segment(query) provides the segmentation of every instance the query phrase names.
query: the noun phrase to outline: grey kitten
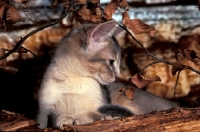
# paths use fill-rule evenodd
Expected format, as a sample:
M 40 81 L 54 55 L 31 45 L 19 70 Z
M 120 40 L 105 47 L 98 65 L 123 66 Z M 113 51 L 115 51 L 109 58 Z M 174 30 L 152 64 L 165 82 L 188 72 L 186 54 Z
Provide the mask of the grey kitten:
M 115 77 L 119 75 L 120 72 L 119 69 L 121 54 L 121 50 L 119 45 L 113 36 L 119 33 L 117 22 L 114 20 L 97 25 L 93 24 L 87 24 L 79 27 L 74 30 L 67 35 L 63 39 L 56 49 L 55 54 L 43 78 L 42 83 L 40 89 L 38 93 L 39 105 L 39 113 L 36 121 L 40 124 L 39 128 L 43 128 L 47 127 L 48 116 L 51 116 L 53 120 L 53 125 L 56 127 L 62 128 L 63 124 L 83 124 L 99 120 L 107 115 L 100 113 L 99 108 L 104 105 L 108 104 L 106 98 L 106 94 L 105 90 L 101 88 L 101 85 L 107 85 L 115 81 Z M 115 116 L 124 116 L 123 112 L 128 114 L 125 115 L 132 115 L 131 111 L 119 107 L 120 114 Z
M 38 93 L 39 107 L 39 113 L 36 121 L 40 124 L 40 128 L 47 128 L 48 116 L 52 116 L 53 126 L 61 128 L 65 124 L 74 124 L 78 125 L 87 123 L 102 119 L 108 119 L 107 116 L 112 115 L 111 119 L 114 117 L 123 117 L 130 116 L 134 114 L 143 114 L 155 110 L 161 110 L 170 108 L 175 106 L 169 102 L 143 91 L 136 90 L 135 92 L 133 101 L 123 97 L 118 100 L 117 99 L 120 93 L 117 89 L 122 86 L 119 84 L 113 83 L 120 72 L 119 68 L 121 55 L 121 49 L 115 38 L 113 37 L 122 31 L 115 20 L 114 20 L 97 25 L 93 24 L 88 24 L 78 27 L 63 38 L 56 51 L 50 65 L 47 69 L 42 81 L 40 89 Z M 102 85 L 108 85 L 107 89 L 103 89 Z M 108 98 L 112 99 L 109 105 Z

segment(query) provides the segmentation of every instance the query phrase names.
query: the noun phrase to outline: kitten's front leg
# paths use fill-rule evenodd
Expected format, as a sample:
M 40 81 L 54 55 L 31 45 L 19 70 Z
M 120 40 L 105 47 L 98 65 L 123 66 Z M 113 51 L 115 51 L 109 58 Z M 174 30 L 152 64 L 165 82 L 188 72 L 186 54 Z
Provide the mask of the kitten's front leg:
M 98 112 L 88 111 L 82 111 L 84 112 L 80 112 L 76 114 L 70 115 L 63 114 L 63 115 L 58 116 L 58 118 L 56 120 L 56 127 L 59 127 L 61 130 L 63 127 L 63 125 L 71 124 L 74 125 L 78 125 L 85 124 L 99 120 L 101 120 L 104 116 L 105 118 L 105 115 Z

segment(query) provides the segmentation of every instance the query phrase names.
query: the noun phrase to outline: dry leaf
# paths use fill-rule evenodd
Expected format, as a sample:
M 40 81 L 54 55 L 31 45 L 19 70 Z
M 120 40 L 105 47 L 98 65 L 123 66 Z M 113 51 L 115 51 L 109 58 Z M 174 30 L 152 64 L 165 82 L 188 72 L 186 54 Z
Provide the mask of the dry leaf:
M 69 6 L 70 2 L 70 0 L 62 0 L 62 2 L 63 6 L 67 8 Z M 70 8 L 70 10 L 71 10 L 71 9 Z
M 100 0 L 90 0 L 90 2 L 95 4 L 100 2 Z
M 120 87 L 119 92 L 121 92 L 121 93 L 117 99 L 117 100 L 123 96 L 125 95 L 128 99 L 133 100 L 135 89 L 134 87 L 129 87 L 127 88 L 123 87 L 125 88 L 121 88 Z
M 128 88 L 125 93 L 126 97 L 131 100 L 133 100 L 134 92 L 135 92 L 135 88 Z
M 62 3 L 64 7 L 68 7 L 69 3 L 70 5 L 70 0 L 54 0 L 54 4 L 53 2 L 52 7 L 56 7 L 57 6 L 61 3 Z
M 5 66 L 7 62 L 7 58 L 3 58 L 5 59 L 0 60 L 0 66 Z M 7 51 L 3 48 L 0 48 L 0 56 L 4 55 L 6 52 L 4 51 Z
M 144 23 L 139 19 L 135 19 L 131 20 L 129 17 L 128 13 L 127 12 L 123 12 L 122 16 L 123 16 L 122 20 L 124 25 L 136 34 L 149 33 L 151 33 L 149 34 L 153 37 L 155 35 L 156 31 L 154 27 L 152 26 L 150 26 Z
M 5 28 L 6 30 L 6 25 L 9 24 L 13 24 L 17 22 L 25 20 L 21 17 L 21 16 L 16 8 L 8 4 L 4 1 L 0 1 L 0 28 Z
M 115 0 L 111 0 L 109 4 L 104 8 L 104 18 L 107 20 L 111 20 L 112 19 L 112 15 L 114 14 L 117 9 L 119 5 L 117 1 Z
M 145 76 L 141 76 L 143 75 L 136 73 L 138 74 L 136 74 L 133 76 L 132 76 L 131 80 L 133 84 L 134 84 L 139 88 L 143 88 L 143 87 L 148 85 L 156 81 L 161 81 L 160 77 L 156 76 L 153 78 L 147 79 L 143 77 Z
M 180 59 L 178 60 L 173 64 L 171 72 L 173 76 L 176 75 L 176 72 L 179 71 L 183 70 L 182 65 L 184 59 Z
M 96 9 L 96 15 L 98 16 L 102 16 L 102 13 L 100 8 L 98 6 Z
M 84 20 L 89 21 L 90 21 L 90 16 L 91 18 L 92 13 L 89 9 L 88 10 L 86 5 L 85 5 L 80 9 L 79 8 L 78 13 Z
M 195 64 L 200 65 L 200 59 L 196 54 L 194 50 L 184 49 L 184 52 L 180 51 L 176 52 L 175 57 L 177 60 L 173 65 L 172 68 L 171 72 L 173 76 L 176 75 L 176 72 L 179 71 L 183 70 L 184 67 L 181 65 L 186 65 L 190 66 L 191 62 L 191 61 L 195 63 Z M 177 56 L 179 55 L 178 53 L 182 54 L 180 55 L 182 56 Z M 190 63 L 187 62 L 189 62 L 190 60 Z
M 0 1 L 0 18 L 2 19 L 6 5 L 5 1 Z
M 119 4 L 120 8 L 122 8 L 126 11 L 130 10 L 129 9 L 129 5 L 126 0 L 119 0 Z
M 77 21 L 79 21 L 81 23 L 85 23 L 89 21 L 91 21 L 95 23 L 96 22 L 102 21 L 101 20 L 102 16 L 101 13 L 100 8 L 96 8 L 95 11 L 97 12 L 92 12 L 90 9 L 89 10 L 85 4 L 81 9 L 78 10 L 78 15 L 74 15 Z
M 24 21 L 24 20 L 20 14 L 19 13 L 17 9 L 14 8 L 16 7 L 10 6 L 9 7 L 8 11 L 7 9 L 7 14 L 6 21 L 8 21 L 12 23 L 15 23 L 20 21 Z
M 52 7 L 54 7 L 58 6 L 58 5 L 60 2 L 60 0 L 54 0 L 54 4 L 53 2 Z
M 197 56 L 194 50 L 184 49 L 184 52 L 187 59 L 193 62 L 198 65 L 200 65 L 200 57 Z
M 87 2 L 87 0 L 75 0 L 76 4 L 86 4 Z

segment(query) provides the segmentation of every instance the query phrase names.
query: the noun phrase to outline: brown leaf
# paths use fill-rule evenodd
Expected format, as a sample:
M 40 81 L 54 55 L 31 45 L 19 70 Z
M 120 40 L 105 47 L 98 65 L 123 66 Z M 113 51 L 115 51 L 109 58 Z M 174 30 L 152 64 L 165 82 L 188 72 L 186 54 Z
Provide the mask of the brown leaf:
M 129 88 L 123 87 L 125 88 L 121 88 L 120 87 L 119 92 L 121 92 L 121 93 L 117 99 L 117 100 L 123 96 L 126 96 L 128 99 L 133 100 L 135 89 L 135 87 L 127 87 Z
M 131 87 L 133 88 L 128 88 L 125 93 L 126 97 L 131 100 L 133 100 L 134 92 L 135 92 L 135 88 Z
M 85 4 L 81 9 L 78 10 L 78 15 L 75 15 L 76 20 L 80 22 L 81 23 L 85 23 L 87 20 L 87 22 L 90 21 L 95 22 L 93 23 L 98 22 L 100 21 L 102 17 L 101 13 L 100 8 L 96 8 L 95 10 L 96 12 L 91 11 L 90 8 L 89 10 Z
M 101 16 L 93 15 L 91 15 L 90 20 L 91 21 L 95 23 L 101 21 Z
M 7 21 L 8 21 L 12 23 L 15 23 L 20 21 L 24 21 L 24 20 L 20 14 L 19 14 L 18 10 L 14 7 L 9 5 L 8 8 L 9 8 L 7 12 L 6 22 Z
M 126 11 L 130 10 L 129 9 L 129 5 L 126 0 L 119 0 L 119 4 L 120 8 L 122 8 Z
M 143 88 L 143 87 L 148 85 L 152 83 L 153 82 L 157 81 L 161 81 L 160 77 L 156 76 L 153 78 L 147 79 L 143 77 L 145 76 L 141 76 L 143 75 L 136 73 L 138 74 L 136 74 L 133 76 L 132 76 L 131 80 L 133 84 L 134 84 L 139 88 Z
M 74 1 L 78 4 L 86 4 L 87 0 L 76 0 Z
M 57 6 L 58 6 L 61 2 L 64 7 L 68 7 L 69 3 L 70 5 L 70 0 L 54 0 L 53 5 L 52 3 L 52 8 L 53 8 Z
M 60 0 L 54 0 L 53 5 L 52 3 L 52 7 L 54 7 L 58 6 L 58 4 L 62 1 Z
M 18 12 L 18 10 L 14 7 L 8 4 L 4 1 L 0 1 L 0 28 L 2 28 L 6 29 L 6 25 L 9 24 L 13 24 L 17 22 L 22 21 L 24 20 Z
M 135 19 L 131 20 L 129 17 L 128 13 L 127 12 L 123 12 L 122 17 L 123 17 L 122 20 L 124 25 L 136 34 L 149 33 L 151 33 L 149 34 L 153 37 L 155 35 L 156 31 L 154 27 L 152 26 L 150 26 L 144 23 L 139 19 Z
M 187 59 L 193 62 L 198 65 L 200 65 L 200 57 L 198 57 L 194 50 L 184 49 L 184 53 L 185 53 Z
M 69 6 L 70 2 L 70 0 L 62 0 L 62 2 L 63 6 L 67 8 Z M 70 10 L 71 10 L 71 9 L 70 8 Z
M 6 5 L 5 1 L 0 1 L 0 18 L 2 19 Z
M 109 4 L 104 8 L 104 18 L 107 20 L 111 20 L 112 19 L 112 15 L 114 14 L 117 9 L 119 5 L 117 1 L 115 0 L 111 0 Z
M 182 65 L 184 59 L 180 59 L 178 60 L 173 64 L 171 72 L 173 76 L 176 75 L 176 72 L 179 71 L 183 70 Z
M 99 3 L 101 1 L 99 0 L 90 0 L 90 2 L 96 4 L 94 3 Z
M 5 66 L 7 62 L 7 58 L 0 60 L 0 66 Z M 4 55 L 6 52 L 4 51 L 7 51 L 3 48 L 0 48 L 0 56 Z
M 86 5 L 85 5 L 80 9 L 79 8 L 78 13 L 84 20 L 89 21 L 90 21 L 90 17 L 92 16 L 89 16 L 93 14 L 92 13 L 89 9 L 88 10 Z
M 102 13 L 100 8 L 98 6 L 96 9 L 96 15 L 98 16 L 102 16 Z

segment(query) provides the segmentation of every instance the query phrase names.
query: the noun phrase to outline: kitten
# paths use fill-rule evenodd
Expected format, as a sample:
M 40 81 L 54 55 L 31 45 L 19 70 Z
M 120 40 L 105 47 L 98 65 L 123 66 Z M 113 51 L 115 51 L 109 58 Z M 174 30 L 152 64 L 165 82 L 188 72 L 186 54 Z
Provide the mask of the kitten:
M 50 65 L 47 69 L 42 81 L 40 89 L 38 93 L 39 105 L 39 113 L 36 121 L 40 124 L 39 128 L 43 128 L 47 127 L 48 117 L 51 116 L 53 125 L 55 127 L 61 128 L 65 124 L 74 124 L 78 125 L 87 123 L 102 119 L 110 119 L 108 115 L 111 115 L 111 119 L 118 117 L 123 117 L 130 116 L 134 114 L 140 114 L 147 113 L 154 110 L 161 110 L 170 108 L 174 106 L 162 99 L 154 96 L 146 92 L 136 90 L 134 96 L 133 101 L 129 100 L 125 97 L 117 99 L 120 94 L 118 90 L 121 85 L 114 83 L 115 77 L 119 75 L 120 71 L 119 69 L 121 54 L 121 49 L 114 36 L 118 34 L 123 30 L 118 26 L 116 26 L 117 22 L 113 20 L 98 25 L 92 24 L 88 24 L 78 27 L 63 38 L 56 51 Z M 103 85 L 109 85 L 106 90 Z M 107 101 L 109 97 L 111 102 Z M 108 95 L 108 90 L 109 92 L 110 97 Z
M 121 55 L 121 50 L 119 45 L 113 35 L 117 35 L 120 31 L 116 25 L 118 23 L 114 20 L 97 25 L 93 24 L 88 24 L 81 26 L 77 28 L 71 32 L 66 36 L 64 38 L 58 46 L 55 52 L 55 54 L 43 78 L 42 83 L 40 89 L 38 93 L 39 103 L 39 114 L 37 120 L 37 122 L 41 125 L 38 127 L 43 128 L 47 127 L 48 117 L 50 115 L 53 121 L 53 126 L 61 128 L 63 124 L 83 124 L 99 120 L 106 116 L 106 115 L 99 112 L 99 108 L 104 105 L 108 104 L 106 98 L 106 91 L 100 86 L 109 84 L 115 81 L 115 77 L 120 74 L 119 67 Z M 131 111 L 121 108 L 119 108 L 120 114 L 116 115 L 117 116 L 132 115 Z M 119 106 L 112 105 L 116 108 Z

